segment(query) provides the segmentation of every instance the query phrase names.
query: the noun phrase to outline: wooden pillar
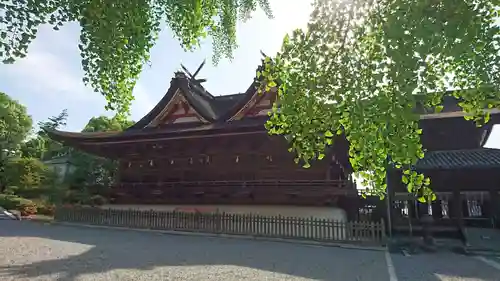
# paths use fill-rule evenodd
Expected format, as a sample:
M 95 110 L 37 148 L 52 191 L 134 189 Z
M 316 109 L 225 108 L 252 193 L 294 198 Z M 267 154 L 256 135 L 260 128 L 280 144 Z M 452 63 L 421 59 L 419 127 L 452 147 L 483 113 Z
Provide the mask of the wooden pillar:
M 467 194 L 463 194 L 465 195 L 461 196 L 462 215 L 462 218 L 466 218 L 470 216 L 469 212 L 468 199 Z
M 387 226 L 388 236 L 392 238 L 393 214 L 393 206 L 395 194 L 394 188 L 390 183 L 389 177 L 389 173 L 387 170 L 386 175 L 386 190 L 387 194 L 386 198 L 387 218 Z
M 489 196 L 486 198 L 480 198 L 482 199 L 480 203 L 481 213 L 481 217 L 484 218 L 492 218 L 493 213 L 491 211 L 491 205 L 490 207 L 491 200 Z
M 490 195 L 490 201 L 489 205 L 490 209 L 490 216 L 492 219 L 494 225 L 492 226 L 497 228 L 500 227 L 500 195 L 497 189 L 492 189 L 489 191 Z
M 453 207 L 452 216 L 455 220 L 457 224 L 460 228 L 464 228 L 463 214 L 462 201 L 462 197 L 459 189 L 454 189 L 453 192 Z
M 416 201 L 414 198 L 410 200 L 408 200 L 408 206 L 409 218 L 412 219 L 417 219 L 418 217 L 416 205 Z
M 442 201 L 439 199 L 438 199 L 433 202 L 432 203 L 432 215 L 434 219 L 442 219 Z
M 428 203 L 422 203 L 418 201 L 416 201 L 417 205 L 418 213 L 419 218 L 421 218 L 426 215 L 428 214 Z

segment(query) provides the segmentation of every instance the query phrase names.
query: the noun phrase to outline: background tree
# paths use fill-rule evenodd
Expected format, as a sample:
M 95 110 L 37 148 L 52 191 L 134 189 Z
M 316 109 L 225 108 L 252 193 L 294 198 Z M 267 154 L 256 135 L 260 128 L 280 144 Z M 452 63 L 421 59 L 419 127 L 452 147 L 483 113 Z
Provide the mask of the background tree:
M 76 169 L 72 172 L 68 182 L 73 190 L 77 190 L 76 195 L 78 200 L 87 199 L 92 195 L 99 195 L 106 196 L 109 188 L 113 185 L 118 166 L 116 161 L 95 156 L 86 153 L 78 150 L 72 150 L 70 156 L 70 160 Z M 111 118 L 104 116 L 100 116 L 91 118 L 83 130 L 83 132 L 94 132 L 117 131 L 122 131 L 135 123 L 117 116 Z
M 7 160 L 10 157 L 17 151 L 21 142 L 25 139 L 31 128 L 32 124 L 32 118 L 28 115 L 25 107 L 14 100 L 4 93 L 0 92 L 0 193 L 5 189 L 5 175 L 4 171 Z
M 350 161 L 355 172 L 359 172 L 366 181 L 372 183 L 372 193 L 384 196 L 386 187 L 386 169 L 390 166 L 404 169 L 402 181 L 407 185 L 409 192 L 418 194 L 420 200 L 432 199 L 434 196 L 428 187 L 431 181 L 411 168 L 425 155 L 420 139 L 419 117 L 414 111 L 416 104 L 415 94 L 421 94 L 420 98 L 427 107 L 440 111 L 444 92 L 453 88 L 455 97 L 460 99 L 459 105 L 468 115 L 466 119 L 474 120 L 479 126 L 489 120 L 489 114 L 482 109 L 489 108 L 500 108 L 500 63 L 499 2 L 486 0 L 465 1 L 379 0 L 316 0 L 307 29 L 297 30 L 284 38 L 282 49 L 273 59 L 266 58 L 264 67 L 256 75 L 263 79 L 262 88 L 278 85 L 280 110 L 275 106 L 268 125 L 269 133 L 286 135 L 292 149 L 297 155 L 297 162 L 302 160 L 307 168 L 312 159 L 323 159 L 325 149 L 333 143 L 336 135 L 345 135 L 350 144 Z
M 144 64 L 149 61 L 149 51 L 157 40 L 159 31 L 166 25 L 186 50 L 192 50 L 200 45 L 200 40 L 209 36 L 213 39 L 214 63 L 221 57 L 231 58 L 236 45 L 236 23 L 238 18 L 246 19 L 260 6 L 268 16 L 272 16 L 268 0 L 202 0 L 180 1 L 154 0 L 84 0 L 78 1 L 52 0 L 48 1 L 1 1 L 0 6 L 0 59 L 5 63 L 13 63 L 16 58 L 25 57 L 29 45 L 35 37 L 40 24 L 50 23 L 57 30 L 66 22 L 79 21 L 81 31 L 79 48 L 81 52 L 83 70 L 85 74 L 83 79 L 84 83 L 105 96 L 108 102 L 107 109 L 115 109 L 121 113 L 128 112 L 130 104 L 133 98 L 132 91 Z
M 53 184 L 54 175 L 39 159 L 33 158 L 29 158 L 13 157 L 8 160 L 5 166 L 5 182 L 7 186 L 6 191 L 19 196 L 27 198 L 36 198 L 41 196 L 47 189 L 47 185 Z
M 42 121 L 38 122 L 38 130 L 35 136 L 24 142 L 21 146 L 20 150 L 23 157 L 32 157 L 37 158 L 42 160 L 46 160 L 54 158 L 54 157 L 67 154 L 69 149 L 58 142 L 54 141 L 48 137 L 46 130 L 55 130 L 60 129 L 66 125 L 68 114 L 65 108 L 59 115 L 51 117 L 46 121 Z

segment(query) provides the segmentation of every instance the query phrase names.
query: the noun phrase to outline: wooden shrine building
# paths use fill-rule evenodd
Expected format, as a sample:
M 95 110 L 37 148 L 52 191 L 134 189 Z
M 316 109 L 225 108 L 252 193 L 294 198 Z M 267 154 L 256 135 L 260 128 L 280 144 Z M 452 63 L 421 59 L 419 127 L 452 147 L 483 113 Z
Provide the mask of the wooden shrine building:
M 422 140 L 423 147 L 427 150 L 425 157 L 416 164 L 415 170 L 422 172 L 431 179 L 431 187 L 437 196 L 437 200 L 430 204 L 419 202 L 409 194 L 401 181 L 401 172 L 393 169 L 388 176 L 388 183 L 391 201 L 391 214 L 394 230 L 406 232 L 410 227 L 418 231 L 420 224 L 419 219 L 424 215 L 431 215 L 434 219 L 434 225 L 443 231 L 453 232 L 466 226 L 497 227 L 500 222 L 500 150 L 483 148 L 491 132 L 494 124 L 500 123 L 500 115 L 498 110 L 490 110 L 492 120 L 483 127 L 478 127 L 472 122 L 464 119 L 464 114 L 453 97 L 446 97 L 444 101 L 445 110 L 441 113 L 422 115 L 420 125 L 423 131 Z
M 275 89 L 259 94 L 254 83 L 243 93 L 215 97 L 201 85 L 201 81 L 196 79 L 186 71 L 176 73 L 167 92 L 155 107 L 139 121 L 123 132 L 79 133 L 56 131 L 48 132 L 51 138 L 89 153 L 119 161 L 119 178 L 113 189 L 114 204 L 159 204 L 177 209 L 181 205 L 211 205 L 225 211 L 266 213 L 271 214 L 333 217 L 346 220 L 346 212 L 353 216 L 358 212 L 354 204 L 350 204 L 349 200 L 357 200 L 357 190 L 350 180 L 350 169 L 346 139 L 339 139 L 329 150 L 326 157 L 307 170 L 294 163 L 294 155 L 288 151 L 288 143 L 283 136 L 270 136 L 264 126 L 276 97 Z M 299 209 L 285 208 L 285 206 L 308 206 Z
M 112 195 L 114 206 L 147 205 L 154 204 L 170 210 L 190 208 L 241 213 L 253 213 L 267 215 L 311 216 L 343 220 L 358 218 L 360 206 L 376 206 L 373 219 L 387 218 L 387 206 L 378 198 L 361 200 L 350 176 L 352 172 L 348 158 L 348 142 L 340 137 L 328 150 L 325 158 L 306 169 L 294 163 L 294 154 L 288 152 L 288 143 L 283 136 L 270 136 L 264 126 L 276 97 L 275 89 L 259 94 L 253 82 L 244 93 L 222 96 L 211 95 L 202 85 L 202 81 L 185 71 L 175 73 L 167 92 L 154 108 L 135 124 L 123 132 L 75 133 L 49 130 L 49 136 L 53 139 L 95 155 L 117 160 L 119 164 L 119 173 Z M 419 214 L 430 213 L 443 225 L 461 225 L 464 218 L 472 218 L 468 221 L 486 221 L 492 224 L 500 217 L 499 211 L 500 171 L 500 152 L 482 148 L 494 124 L 500 122 L 499 111 L 493 111 L 490 123 L 480 128 L 463 118 L 464 114 L 453 97 L 445 95 L 443 112 L 437 113 L 430 112 L 417 105 L 416 110 L 421 116 L 420 125 L 423 131 L 422 143 L 427 152 L 425 157 L 415 168 L 423 171 L 432 178 L 432 187 L 440 199 L 429 208 L 409 197 L 401 181 L 401 171 L 391 170 L 388 176 L 391 217 L 395 227 L 406 225 L 408 220 L 418 220 Z

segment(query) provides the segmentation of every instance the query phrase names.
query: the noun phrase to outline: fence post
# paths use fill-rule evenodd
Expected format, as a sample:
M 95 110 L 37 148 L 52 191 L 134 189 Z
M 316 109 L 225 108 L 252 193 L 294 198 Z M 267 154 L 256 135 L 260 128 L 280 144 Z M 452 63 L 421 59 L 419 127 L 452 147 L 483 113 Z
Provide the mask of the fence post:
M 121 226 L 135 228 L 195 231 L 205 232 L 250 235 L 268 237 L 277 237 L 326 241 L 343 241 L 360 242 L 371 241 L 386 245 L 389 238 L 386 233 L 387 227 L 383 218 L 378 222 L 354 221 L 337 221 L 330 219 L 321 219 L 312 217 L 304 218 L 276 216 L 264 216 L 252 214 L 231 214 L 218 211 L 205 214 L 176 212 L 162 212 L 151 210 L 142 211 L 129 209 L 125 210 L 118 210 L 80 207 L 70 208 L 61 207 L 56 209 L 55 220 L 62 221 L 89 224 Z
M 222 229 L 222 224 L 225 223 L 221 220 L 225 219 L 225 213 L 222 214 L 222 217 L 221 215 L 218 209 L 217 209 L 214 216 L 215 229 L 215 233 L 221 233 Z

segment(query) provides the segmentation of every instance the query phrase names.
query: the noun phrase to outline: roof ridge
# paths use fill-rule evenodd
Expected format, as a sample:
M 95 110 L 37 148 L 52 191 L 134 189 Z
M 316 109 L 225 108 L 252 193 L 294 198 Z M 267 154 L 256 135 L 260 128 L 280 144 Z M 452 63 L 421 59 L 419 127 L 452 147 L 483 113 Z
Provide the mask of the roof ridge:
M 480 148 L 461 149 L 443 150 L 441 150 L 427 151 L 426 154 L 429 153 L 447 153 L 462 152 L 481 151 L 488 151 L 486 150 L 495 151 L 499 151 L 500 153 L 500 149 L 483 147 L 478 147 Z

